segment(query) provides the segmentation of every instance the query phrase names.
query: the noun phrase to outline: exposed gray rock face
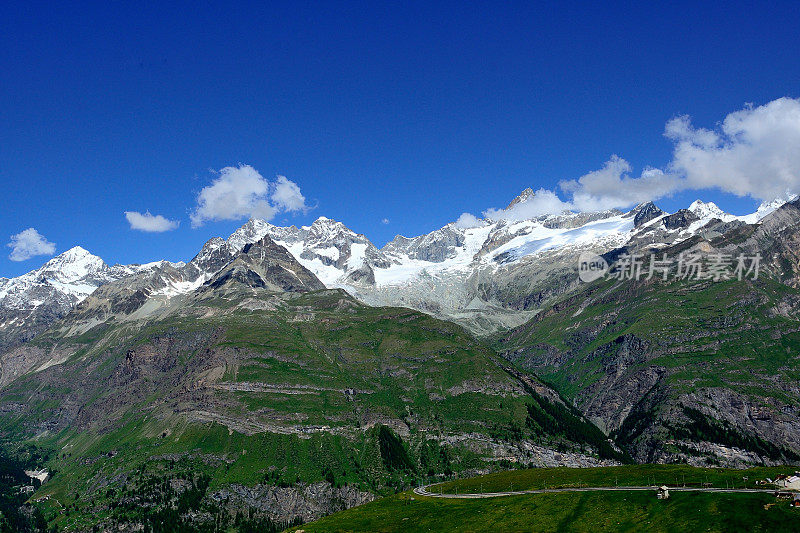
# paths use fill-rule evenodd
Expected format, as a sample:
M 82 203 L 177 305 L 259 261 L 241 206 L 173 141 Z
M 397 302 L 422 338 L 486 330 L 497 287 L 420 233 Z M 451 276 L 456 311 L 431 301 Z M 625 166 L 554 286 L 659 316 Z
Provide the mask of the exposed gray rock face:
M 299 517 L 305 522 L 313 521 L 326 515 L 370 502 L 377 498 L 374 494 L 360 490 L 351 486 L 335 487 L 326 482 L 308 483 L 287 487 L 279 487 L 267 485 L 257 485 L 250 487 L 234 484 L 213 493 L 209 496 L 218 503 L 226 503 L 235 508 L 249 507 L 259 510 L 276 522 L 287 522 Z
M 450 224 L 429 234 L 411 238 L 407 238 L 399 235 L 380 250 L 385 254 L 396 257 L 403 257 L 432 262 L 441 262 L 456 255 L 458 248 L 464 245 L 464 233 Z M 400 262 L 403 259 L 395 259 Z
M 231 291 L 238 293 L 247 288 L 270 292 L 301 292 L 325 289 L 324 284 L 311 272 L 300 264 L 294 256 L 267 236 L 263 236 L 258 242 L 246 244 L 240 252 L 223 239 L 217 238 L 209 240 L 191 262 L 178 268 L 168 265 L 137 276 L 103 286 L 79 304 L 70 316 L 76 327 L 86 329 L 113 316 L 139 318 L 163 312 L 180 305 L 184 299 L 195 296 L 206 297 L 213 293 L 223 295 Z
M 76 321 L 91 321 L 100 322 L 113 315 L 131 315 L 149 303 L 154 308 L 166 306 L 170 298 L 196 290 L 235 258 L 237 252 L 221 238 L 213 238 L 206 242 L 200 252 L 187 264 L 163 264 L 134 276 L 102 286 L 78 304 L 72 315 Z
M 228 244 L 235 250 L 241 250 L 247 243 L 254 242 L 266 235 L 270 236 L 275 242 L 287 248 L 302 262 L 307 266 L 318 265 L 317 273 L 331 285 L 338 279 L 358 270 L 366 272 L 373 268 L 384 268 L 390 265 L 389 261 L 364 235 L 353 232 L 342 223 L 320 216 L 311 226 L 282 228 L 257 219 L 252 219 L 228 238 Z M 352 279 L 366 279 L 363 275 L 355 274 Z
M 518 204 L 526 202 L 530 199 L 534 197 L 535 195 L 534 191 L 529 187 L 524 190 L 516 197 L 511 201 L 505 209 L 509 210 Z
M 187 264 L 185 268 L 181 269 L 180 276 L 183 281 L 193 283 L 200 279 L 208 277 L 219 271 L 232 260 L 238 251 L 231 246 L 224 240 L 218 237 L 215 237 L 206 242 L 200 252 Z
M 646 223 L 664 214 L 662 210 L 654 205 L 652 202 L 646 202 L 639 205 L 627 214 L 634 216 L 634 227 L 639 228 Z
M 36 347 L 23 345 L 15 348 L 3 354 L 2 358 L 0 358 L 0 388 L 27 372 L 47 357 L 43 349 Z
M 700 219 L 695 213 L 686 209 L 682 209 L 675 213 L 664 217 L 663 221 L 664 227 L 671 230 L 687 228 L 691 223 Z
M 545 227 L 553 229 L 570 229 L 579 228 L 589 223 L 607 219 L 621 215 L 623 213 L 616 209 L 591 212 L 569 212 L 558 215 L 545 215 L 537 219 Z
M 255 243 L 247 244 L 238 255 L 210 280 L 205 284 L 209 288 L 217 291 L 222 290 L 231 285 L 243 285 L 247 287 L 263 289 L 275 292 L 302 292 L 325 289 L 324 285 L 316 276 L 303 266 L 283 247 L 278 245 L 268 236 L 264 237 Z
M 514 463 L 529 465 L 539 468 L 554 468 L 558 467 L 585 468 L 620 465 L 618 461 L 603 459 L 573 451 L 558 451 L 535 444 L 529 441 L 524 441 L 516 443 L 501 442 L 473 434 L 447 436 L 439 440 L 441 444 L 452 445 L 466 445 L 472 452 L 481 456 L 488 460 L 499 461 L 504 460 Z M 489 472 L 475 472 L 479 474 Z
M 734 241 L 727 245 L 724 239 L 719 243 L 721 251 L 725 253 L 738 253 L 739 249 L 750 255 L 761 254 L 763 266 L 780 275 L 788 285 L 796 288 L 800 287 L 800 212 L 800 198 L 784 205 L 767 216 L 756 226 L 751 225 L 735 227 L 729 234 L 729 241 Z
M 674 285 L 654 280 L 586 285 L 578 292 L 537 315 L 530 323 L 509 333 L 507 357 L 543 376 L 568 382 L 572 401 L 586 416 L 625 445 L 637 460 L 651 462 L 687 461 L 692 464 L 774 464 L 800 458 L 800 412 L 797 408 L 800 388 L 793 377 L 796 358 L 781 339 L 800 331 L 799 296 L 777 284 L 800 287 L 800 202 L 790 202 L 768 215 L 756 226 L 737 220 L 712 219 L 692 237 L 662 250 L 672 258 L 683 252 L 716 255 L 762 257 L 759 280 L 745 279 L 718 291 L 720 286 L 709 280 Z M 560 345 L 540 341 L 543 334 L 549 336 L 553 326 L 537 326 L 555 318 L 563 329 Z M 628 242 L 622 250 L 628 253 L 644 250 L 649 244 L 644 240 Z M 660 236 L 660 227 L 647 230 Z M 699 308 L 702 318 L 691 318 Z

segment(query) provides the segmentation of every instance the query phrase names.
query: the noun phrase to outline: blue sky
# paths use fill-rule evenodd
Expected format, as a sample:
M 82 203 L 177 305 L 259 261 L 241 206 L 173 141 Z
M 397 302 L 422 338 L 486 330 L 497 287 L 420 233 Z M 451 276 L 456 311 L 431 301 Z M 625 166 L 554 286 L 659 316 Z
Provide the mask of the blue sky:
M 219 4 L 144 3 L 134 6 L 83 3 L 60 5 L 33 2 L 5 6 L 0 45 L 0 182 L 3 192 L 0 229 L 2 239 L 32 227 L 55 245 L 55 254 L 79 244 L 111 263 L 190 259 L 208 237 L 229 234 L 245 220 L 205 221 L 197 228 L 190 221 L 200 192 L 221 176 L 211 171 L 248 164 L 271 183 L 281 174 L 299 187 L 310 210 L 278 211 L 273 224 L 308 224 L 320 215 L 339 220 L 381 245 L 396 234 L 415 235 L 433 230 L 467 212 L 479 215 L 490 207 L 502 207 L 525 187 L 552 189 L 567 203 L 571 198 L 558 185 L 602 168 L 614 153 L 628 162 L 633 180 L 647 167 L 668 168 L 681 139 L 697 147 L 698 128 L 714 128 L 728 115 L 751 103 L 757 108 L 782 97 L 799 98 L 800 11 L 796 3 L 677 3 L 658 9 L 639 3 L 608 5 L 604 3 L 521 3 L 371 2 Z M 758 201 L 717 190 L 699 192 L 677 187 L 657 204 L 673 211 L 702 196 L 737 214 L 752 211 Z M 176 230 L 154 233 L 132 230 L 125 211 L 157 214 L 181 223 Z M 47 256 L 12 262 L 7 249 L 0 257 L 0 275 L 15 276 L 39 266 Z M 688 114 L 692 124 L 671 141 L 664 136 L 666 122 Z M 777 113 L 792 113 L 792 105 L 766 110 Z

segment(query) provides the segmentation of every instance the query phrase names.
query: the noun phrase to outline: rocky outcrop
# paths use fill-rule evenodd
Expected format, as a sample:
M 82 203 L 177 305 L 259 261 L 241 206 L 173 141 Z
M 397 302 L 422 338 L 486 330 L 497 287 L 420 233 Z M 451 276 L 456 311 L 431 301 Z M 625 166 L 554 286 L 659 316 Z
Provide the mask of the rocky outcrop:
M 664 217 L 663 222 L 664 227 L 669 230 L 683 229 L 688 228 L 691 223 L 700 220 L 698 216 L 693 212 L 686 209 L 682 209 L 675 213 Z
M 663 215 L 664 213 L 661 209 L 657 207 L 651 202 L 647 202 L 639 205 L 627 214 L 634 216 L 634 227 L 639 228 L 648 222 Z
M 454 256 L 458 248 L 464 245 L 465 238 L 464 234 L 451 224 L 433 232 L 411 239 L 398 235 L 380 251 L 391 256 L 401 255 L 412 259 L 437 263 Z
M 360 490 L 353 486 L 344 486 L 336 487 L 326 482 L 305 483 L 287 487 L 282 487 L 259 484 L 251 487 L 235 484 L 216 491 L 208 496 L 219 504 L 234 508 L 249 508 L 260 512 L 276 522 L 283 523 L 299 518 L 304 522 L 313 521 L 323 516 L 372 501 L 377 497 L 373 493 Z
M 276 244 L 269 236 L 265 236 L 255 243 L 247 244 L 237 256 L 210 280 L 205 284 L 208 288 L 219 291 L 231 286 L 241 285 L 252 288 L 269 290 L 275 292 L 302 292 L 326 289 L 323 283 L 312 273 L 298 262 L 284 247 Z

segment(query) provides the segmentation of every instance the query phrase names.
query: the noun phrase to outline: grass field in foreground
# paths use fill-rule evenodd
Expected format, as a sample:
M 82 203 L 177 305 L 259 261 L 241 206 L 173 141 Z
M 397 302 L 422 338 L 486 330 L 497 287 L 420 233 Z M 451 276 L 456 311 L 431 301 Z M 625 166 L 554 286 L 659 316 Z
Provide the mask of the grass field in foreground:
M 672 493 L 668 500 L 657 500 L 654 491 L 620 491 L 522 495 L 482 499 L 443 499 L 418 496 L 409 491 L 325 517 L 318 521 L 294 529 L 308 532 L 425 531 L 493 532 L 536 531 L 654 531 L 658 532 L 715 531 L 800 531 L 800 509 L 791 509 L 787 500 L 780 501 L 770 494 Z M 688 486 L 709 483 L 716 487 L 735 486 L 755 486 L 755 481 L 794 471 L 796 467 L 774 467 L 743 470 L 698 468 L 682 465 L 632 465 L 628 466 L 580 469 L 562 468 L 516 470 L 445 483 L 441 486 L 445 493 L 486 492 L 532 489 L 582 486 L 633 486 L 684 483 Z
M 702 531 L 722 532 L 743 531 L 800 531 L 800 510 L 790 508 L 788 501 L 778 501 L 770 494 L 675 493 L 667 500 L 657 500 L 653 491 L 638 492 L 593 492 L 525 495 L 482 499 L 450 500 L 416 496 L 410 493 L 404 493 L 344 511 L 296 528 L 291 531 L 320 532 L 413 532 L 420 531 L 497 532 L 534 531 L 539 532 L 572 531 L 579 532 L 620 531 L 679 532 Z
M 698 487 L 705 483 L 710 483 L 712 487 L 723 488 L 755 488 L 757 480 L 773 479 L 780 474 L 791 474 L 800 467 L 789 466 L 775 467 L 759 467 L 748 469 L 701 468 L 684 465 L 667 465 L 645 464 L 590 468 L 535 468 L 500 472 L 483 476 L 447 482 L 430 489 L 432 493 L 441 489 L 444 493 L 493 492 L 588 486 L 647 486 L 656 485 L 679 486 L 684 485 Z

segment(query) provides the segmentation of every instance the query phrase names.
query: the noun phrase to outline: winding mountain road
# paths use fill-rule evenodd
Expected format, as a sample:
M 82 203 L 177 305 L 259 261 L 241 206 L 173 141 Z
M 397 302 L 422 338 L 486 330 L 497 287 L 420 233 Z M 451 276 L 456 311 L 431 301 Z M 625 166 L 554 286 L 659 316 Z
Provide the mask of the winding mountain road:
M 418 495 L 438 498 L 465 499 L 491 498 L 496 497 L 532 494 L 542 494 L 572 492 L 631 491 L 656 491 L 659 486 L 627 486 L 605 487 L 570 487 L 547 489 L 539 489 L 486 493 L 472 493 L 458 494 L 436 493 L 428 491 L 432 484 L 415 488 L 413 492 Z M 775 493 L 776 489 L 732 488 L 717 488 L 711 487 L 707 488 L 691 487 L 667 487 L 670 492 L 697 492 L 720 493 Z

